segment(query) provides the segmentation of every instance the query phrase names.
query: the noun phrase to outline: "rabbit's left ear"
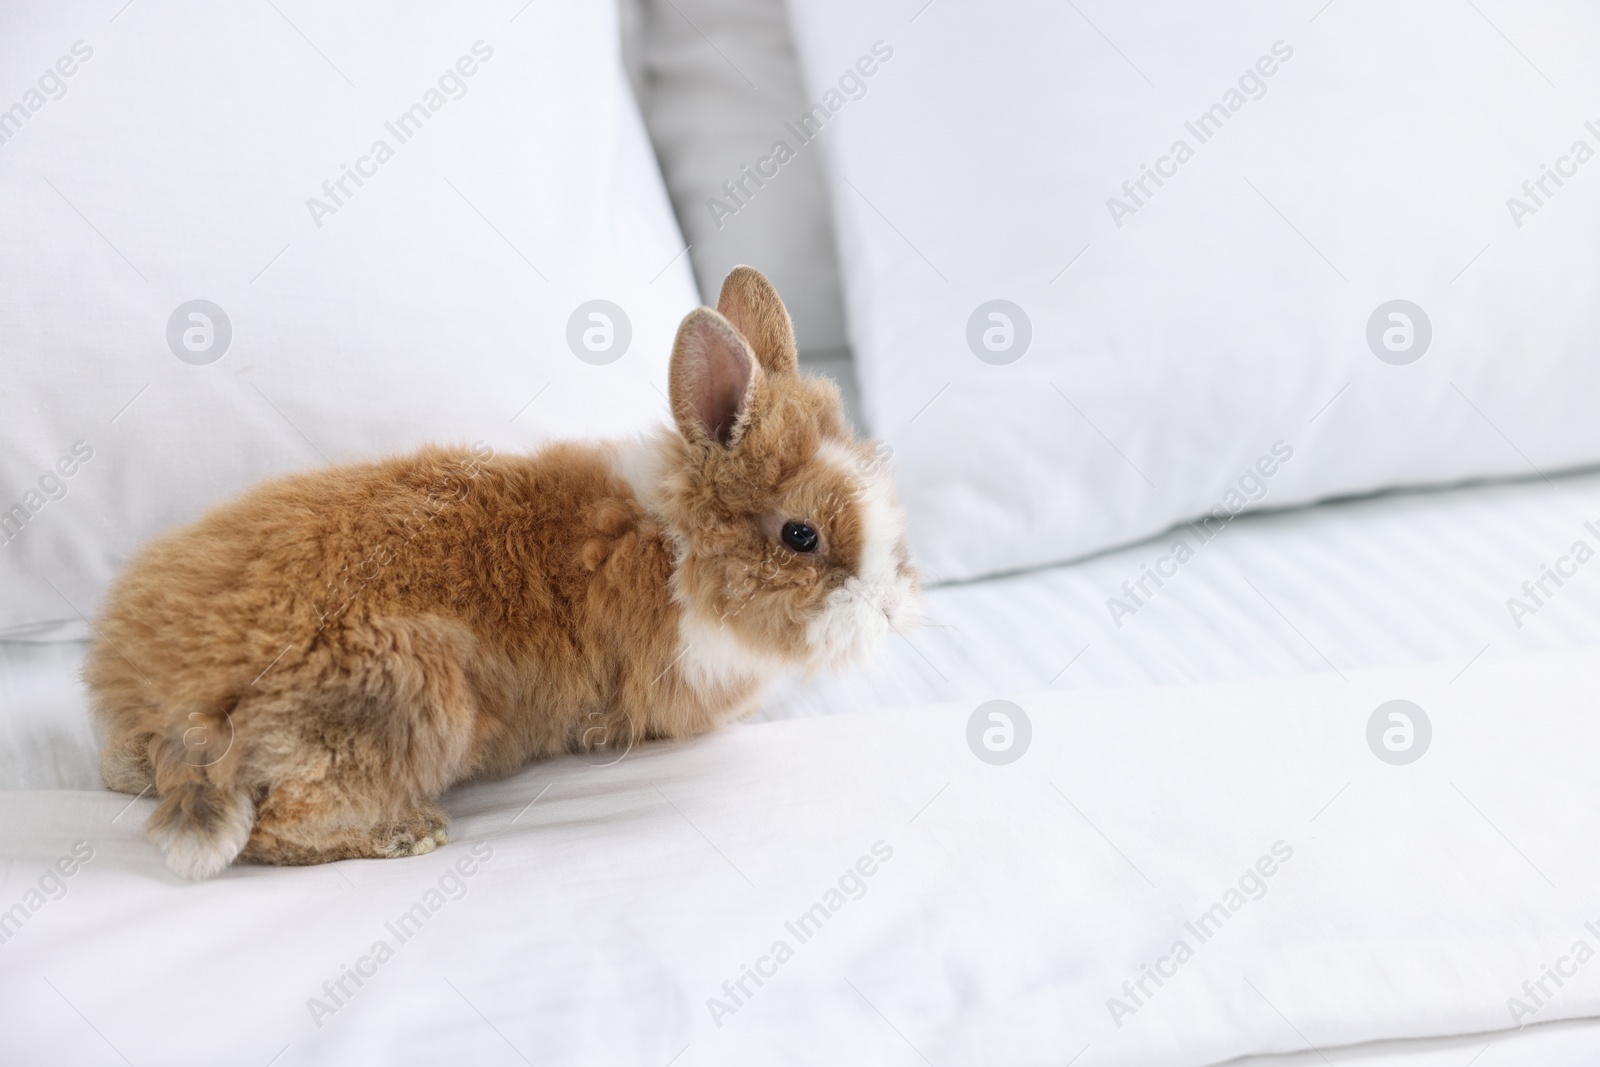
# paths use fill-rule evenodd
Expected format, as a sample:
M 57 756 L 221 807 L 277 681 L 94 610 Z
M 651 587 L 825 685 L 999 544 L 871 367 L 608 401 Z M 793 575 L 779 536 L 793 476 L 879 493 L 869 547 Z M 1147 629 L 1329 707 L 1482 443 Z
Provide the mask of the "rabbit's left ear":
M 669 367 L 670 403 L 680 432 L 688 441 L 706 441 L 730 448 L 737 440 L 746 426 L 746 416 L 760 384 L 762 372 L 746 342 L 724 316 L 704 306 L 689 313 L 680 324 Z
M 717 309 L 747 341 L 764 371 L 770 374 L 796 373 L 797 369 L 797 352 L 792 323 L 785 307 L 772 285 L 760 272 L 749 266 L 737 266 L 727 275 L 721 290 Z

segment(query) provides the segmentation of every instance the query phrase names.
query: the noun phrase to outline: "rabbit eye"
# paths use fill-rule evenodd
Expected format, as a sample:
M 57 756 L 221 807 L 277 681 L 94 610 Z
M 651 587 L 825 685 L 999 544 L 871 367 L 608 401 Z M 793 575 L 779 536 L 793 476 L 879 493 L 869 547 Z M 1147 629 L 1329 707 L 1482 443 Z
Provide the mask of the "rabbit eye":
M 815 551 L 819 542 L 819 537 L 815 529 L 804 523 L 792 521 L 786 523 L 781 529 L 781 538 L 788 547 L 799 553 L 809 553 Z

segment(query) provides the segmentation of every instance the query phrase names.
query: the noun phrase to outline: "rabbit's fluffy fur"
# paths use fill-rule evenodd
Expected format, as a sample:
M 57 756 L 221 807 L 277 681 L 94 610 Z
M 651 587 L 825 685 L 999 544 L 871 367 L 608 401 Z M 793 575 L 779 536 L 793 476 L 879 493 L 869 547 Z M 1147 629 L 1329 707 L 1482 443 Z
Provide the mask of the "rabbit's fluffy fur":
M 698 734 L 748 712 L 777 672 L 843 663 L 917 615 L 917 589 L 886 471 L 848 429 L 834 385 L 798 374 L 790 318 L 764 277 L 740 267 L 726 279 L 717 311 L 703 307 L 684 318 L 671 356 L 670 397 L 675 426 L 633 442 L 552 445 L 524 457 L 445 448 L 274 480 L 145 547 L 105 598 L 84 675 L 106 740 L 101 769 L 108 788 L 160 797 L 147 828 L 176 873 L 210 877 L 238 858 L 281 865 L 421 854 L 446 841 L 447 817 L 437 800 L 454 782 L 508 773 L 538 757 Z M 784 525 L 805 522 L 818 536 L 809 553 L 786 544 Z

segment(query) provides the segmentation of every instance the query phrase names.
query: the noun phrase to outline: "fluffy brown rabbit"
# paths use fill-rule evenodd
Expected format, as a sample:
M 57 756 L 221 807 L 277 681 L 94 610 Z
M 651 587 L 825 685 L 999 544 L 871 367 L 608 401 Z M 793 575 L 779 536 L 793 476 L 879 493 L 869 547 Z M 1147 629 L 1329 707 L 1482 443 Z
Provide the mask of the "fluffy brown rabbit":
M 868 445 L 852 438 L 833 383 L 799 374 L 790 318 L 765 277 L 741 266 L 726 278 L 717 310 L 696 309 L 679 326 L 670 365 L 671 427 L 632 442 L 553 444 L 523 457 L 447 448 L 273 480 L 144 548 L 110 589 L 84 671 L 106 740 L 101 771 L 108 788 L 160 797 L 147 829 L 178 875 L 213 876 L 237 858 L 284 865 L 422 854 L 447 840 L 440 794 L 463 779 L 506 774 L 538 757 L 698 734 L 747 713 L 779 672 L 844 663 L 917 614 L 918 592 L 887 474 Z

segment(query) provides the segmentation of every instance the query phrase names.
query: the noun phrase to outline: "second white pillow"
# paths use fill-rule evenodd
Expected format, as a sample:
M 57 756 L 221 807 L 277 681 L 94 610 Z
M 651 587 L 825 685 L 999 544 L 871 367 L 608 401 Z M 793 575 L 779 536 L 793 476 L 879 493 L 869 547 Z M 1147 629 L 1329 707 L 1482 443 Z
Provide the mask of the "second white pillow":
M 1600 461 L 1599 360 L 1600 114 L 1583 109 L 1600 85 L 1589 57 L 1600 38 L 1600 11 L 1571 2 L 1499 12 L 1493 25 L 1471 6 L 1336 4 L 1294 12 L 1266 2 L 1045 5 L 1005 0 L 979 7 L 793 0 L 796 37 L 815 97 L 879 41 L 895 50 L 868 99 L 838 109 L 826 138 L 853 344 L 869 427 L 893 444 L 914 554 L 939 578 L 954 579 L 1049 563 L 1148 536 L 1181 520 L 1401 486 L 1540 472 Z

